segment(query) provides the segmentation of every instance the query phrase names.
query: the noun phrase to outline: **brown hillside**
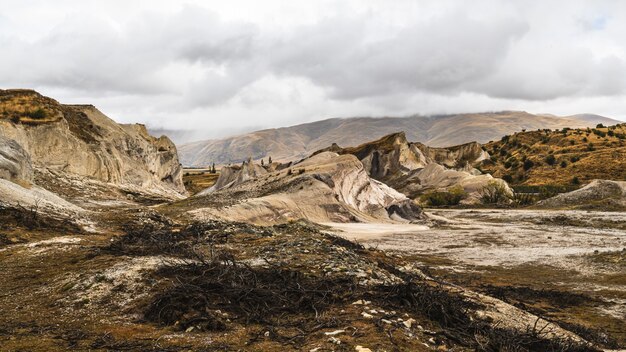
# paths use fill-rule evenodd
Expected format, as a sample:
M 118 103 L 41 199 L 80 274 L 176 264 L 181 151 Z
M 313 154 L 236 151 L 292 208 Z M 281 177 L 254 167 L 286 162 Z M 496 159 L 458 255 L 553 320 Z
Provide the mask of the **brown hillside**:
M 483 162 L 480 168 L 496 177 L 501 177 L 516 185 L 575 185 L 585 183 L 595 179 L 626 180 L 626 123 L 612 126 L 582 129 L 541 130 L 517 133 L 504 137 L 499 141 L 486 144 L 485 148 L 491 154 L 491 159 Z

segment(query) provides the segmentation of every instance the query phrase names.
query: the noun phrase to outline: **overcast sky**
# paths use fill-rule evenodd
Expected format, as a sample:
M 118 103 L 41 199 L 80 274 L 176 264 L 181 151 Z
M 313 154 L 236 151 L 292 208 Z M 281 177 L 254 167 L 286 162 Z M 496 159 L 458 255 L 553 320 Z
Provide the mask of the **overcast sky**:
M 0 88 L 33 88 L 64 103 L 92 103 L 118 122 L 143 122 L 153 127 L 202 130 L 208 138 L 254 128 L 290 125 L 332 117 L 377 116 L 492 111 L 508 109 L 557 114 L 596 113 L 626 121 L 626 1 L 388 1 L 289 0 L 285 1 L 176 1 L 0 0 Z

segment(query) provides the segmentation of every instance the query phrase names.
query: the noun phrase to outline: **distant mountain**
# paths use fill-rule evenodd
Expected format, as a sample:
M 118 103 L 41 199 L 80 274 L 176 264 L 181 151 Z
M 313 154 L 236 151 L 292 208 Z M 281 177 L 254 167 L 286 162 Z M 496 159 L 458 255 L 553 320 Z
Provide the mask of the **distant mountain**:
M 336 143 L 342 146 L 354 146 L 397 132 L 404 131 L 408 140 L 421 142 L 430 146 L 445 147 L 475 141 L 483 143 L 498 139 L 505 135 L 523 130 L 552 129 L 567 127 L 572 128 L 594 126 L 599 123 L 614 124 L 619 121 L 596 115 L 577 115 L 566 117 L 543 115 L 535 115 L 519 111 L 497 112 L 431 116 L 414 116 L 402 118 L 387 117 L 377 118 L 335 118 L 288 127 L 262 130 L 223 139 L 209 140 L 180 145 L 178 148 L 183 166 L 204 166 L 214 163 L 218 164 L 239 163 L 251 157 L 256 160 L 270 156 L 276 161 L 287 161 L 303 158 L 318 150 Z

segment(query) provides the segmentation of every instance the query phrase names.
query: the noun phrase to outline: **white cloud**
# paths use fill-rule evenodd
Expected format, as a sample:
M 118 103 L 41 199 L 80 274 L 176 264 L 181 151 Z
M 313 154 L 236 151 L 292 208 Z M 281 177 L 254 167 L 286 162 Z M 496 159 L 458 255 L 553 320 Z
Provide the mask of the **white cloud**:
M 169 128 L 208 129 L 210 136 L 245 129 L 283 125 L 336 116 L 401 115 L 512 109 L 563 114 L 590 112 L 626 119 L 622 103 L 626 94 L 626 3 L 617 1 L 526 1 L 522 2 L 480 1 L 462 3 L 455 1 L 262 1 L 151 1 L 147 7 L 143 1 L 19 1 L 0 0 L 0 87 L 33 87 L 66 103 L 93 102 L 106 113 L 123 122 L 138 121 Z

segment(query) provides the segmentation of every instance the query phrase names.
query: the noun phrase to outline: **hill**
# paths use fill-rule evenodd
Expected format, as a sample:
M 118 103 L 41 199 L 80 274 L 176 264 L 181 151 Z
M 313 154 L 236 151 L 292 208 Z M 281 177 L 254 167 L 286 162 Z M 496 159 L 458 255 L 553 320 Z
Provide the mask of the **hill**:
M 613 126 L 581 129 L 541 130 L 522 132 L 506 136 L 499 141 L 486 144 L 484 149 L 492 155 L 490 159 L 482 162 L 481 169 L 503 179 L 514 185 L 567 185 L 575 187 L 579 184 L 587 183 L 594 179 L 626 180 L 626 124 L 619 124 Z
M 567 117 L 536 115 L 518 111 L 502 111 L 504 112 L 427 116 L 414 116 L 402 118 L 385 117 L 381 118 L 336 118 L 288 127 L 264 130 L 222 139 L 203 141 L 180 145 L 178 149 L 184 166 L 205 166 L 214 163 L 219 164 L 240 163 L 251 157 L 255 160 L 271 156 L 275 161 L 288 161 L 300 159 L 334 143 L 344 146 L 355 146 L 403 130 L 409 140 L 421 142 L 430 146 L 443 147 L 476 141 L 482 143 L 498 139 L 505 135 L 526 129 L 560 128 L 567 127 L 573 128 L 594 126 L 598 123 L 607 123 L 608 118 L 595 115 L 578 115 Z

